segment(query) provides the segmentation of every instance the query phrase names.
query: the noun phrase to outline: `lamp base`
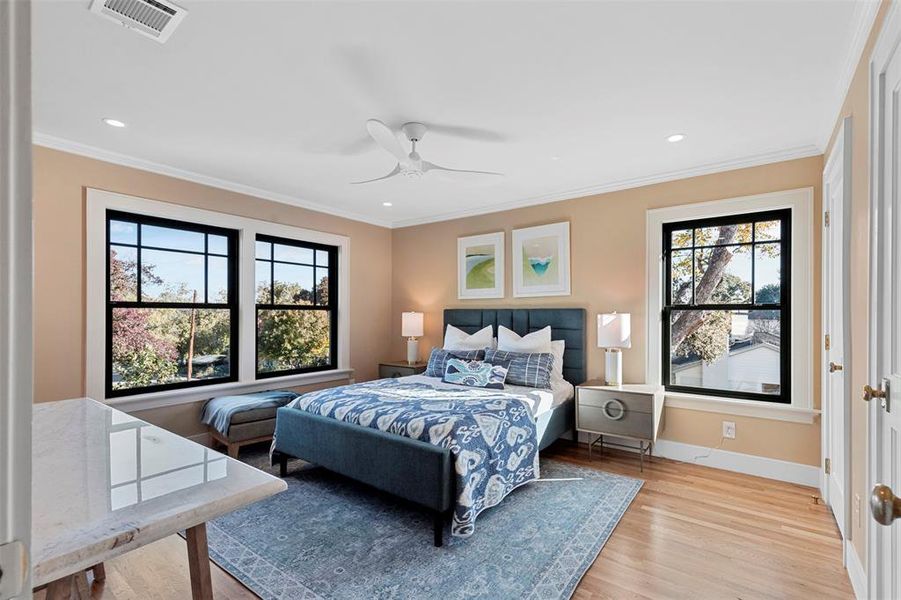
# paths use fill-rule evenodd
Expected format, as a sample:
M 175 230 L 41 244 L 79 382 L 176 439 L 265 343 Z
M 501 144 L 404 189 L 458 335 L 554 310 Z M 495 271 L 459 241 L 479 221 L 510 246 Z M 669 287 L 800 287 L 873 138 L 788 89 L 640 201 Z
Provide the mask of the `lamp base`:
M 622 352 L 617 348 L 608 348 L 605 352 L 605 383 L 610 386 L 617 386 L 622 385 Z
M 407 362 L 412 365 L 418 361 L 419 352 L 418 347 L 419 347 L 418 340 L 412 337 L 408 338 L 407 345 Z

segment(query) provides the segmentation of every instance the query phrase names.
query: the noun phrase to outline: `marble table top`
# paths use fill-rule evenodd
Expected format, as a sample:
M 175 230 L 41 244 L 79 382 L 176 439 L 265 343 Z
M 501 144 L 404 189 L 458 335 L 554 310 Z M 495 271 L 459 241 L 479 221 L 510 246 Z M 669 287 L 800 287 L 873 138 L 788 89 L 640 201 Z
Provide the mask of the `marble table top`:
M 39 586 L 283 491 L 287 487 L 285 482 L 255 468 L 93 400 L 84 398 L 35 405 L 33 415 L 33 444 L 32 555 L 34 586 Z

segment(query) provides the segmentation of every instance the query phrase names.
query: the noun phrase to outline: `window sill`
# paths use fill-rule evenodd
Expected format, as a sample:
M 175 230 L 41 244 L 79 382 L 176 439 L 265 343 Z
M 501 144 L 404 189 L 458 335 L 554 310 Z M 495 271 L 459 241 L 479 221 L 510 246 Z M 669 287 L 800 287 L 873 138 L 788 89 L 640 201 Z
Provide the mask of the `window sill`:
M 807 424 L 812 424 L 821 411 L 816 409 L 759 401 L 698 395 L 679 392 L 666 392 L 665 397 L 665 406 L 676 408 L 718 413 Z
M 217 395 L 233 395 L 275 389 L 293 387 L 345 380 L 353 382 L 353 369 L 337 369 L 241 382 L 233 382 L 192 388 L 173 390 L 109 399 L 106 404 L 126 412 L 131 412 L 198 402 L 204 401 Z

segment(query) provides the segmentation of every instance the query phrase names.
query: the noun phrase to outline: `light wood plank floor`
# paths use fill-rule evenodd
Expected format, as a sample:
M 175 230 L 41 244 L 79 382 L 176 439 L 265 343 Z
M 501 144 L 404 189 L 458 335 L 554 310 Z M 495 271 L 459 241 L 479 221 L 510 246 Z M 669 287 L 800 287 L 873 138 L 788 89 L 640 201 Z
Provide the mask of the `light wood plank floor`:
M 646 482 L 597 559 L 585 575 L 572 598 L 576 600 L 664 598 L 744 599 L 761 598 L 853 598 L 853 594 L 842 564 L 840 539 L 828 508 L 812 503 L 815 489 L 656 458 L 641 476 Z M 93 585 L 94 599 L 190 599 L 185 541 L 175 535 L 106 563 L 107 582 Z M 637 459 L 632 454 L 609 450 L 589 463 L 585 447 L 561 440 L 542 455 L 631 476 L 639 477 Z M 225 571 L 213 565 L 214 596 L 220 600 L 256 598 Z

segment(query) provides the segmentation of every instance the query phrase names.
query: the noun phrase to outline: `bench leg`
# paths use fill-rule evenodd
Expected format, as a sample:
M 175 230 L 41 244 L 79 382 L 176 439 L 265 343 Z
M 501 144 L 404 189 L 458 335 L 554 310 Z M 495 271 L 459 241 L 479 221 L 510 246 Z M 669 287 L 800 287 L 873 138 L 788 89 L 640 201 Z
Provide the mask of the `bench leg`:
M 444 518 L 444 516 L 441 512 L 435 511 L 433 515 L 433 523 L 434 545 L 436 547 L 443 547 Z

